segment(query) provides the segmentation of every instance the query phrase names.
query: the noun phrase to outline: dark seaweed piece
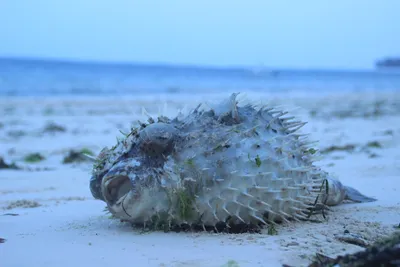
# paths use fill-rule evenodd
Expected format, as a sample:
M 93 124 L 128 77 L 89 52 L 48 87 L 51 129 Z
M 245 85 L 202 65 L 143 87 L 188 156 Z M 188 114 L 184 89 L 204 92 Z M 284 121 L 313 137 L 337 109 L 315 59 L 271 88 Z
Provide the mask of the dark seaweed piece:
M 309 267 L 331 267 L 335 266 L 346 267 L 374 267 L 378 266 L 381 267 L 400 267 L 400 232 L 396 232 L 388 237 L 376 242 L 369 246 L 365 250 L 352 254 L 348 254 L 335 258 L 331 258 L 318 253 L 316 256 L 316 260 L 309 265 Z M 290 265 L 282 265 L 288 267 Z
M 0 157 L 0 169 L 12 169 L 17 170 L 22 169 L 14 163 L 8 164 L 6 163 L 2 157 Z

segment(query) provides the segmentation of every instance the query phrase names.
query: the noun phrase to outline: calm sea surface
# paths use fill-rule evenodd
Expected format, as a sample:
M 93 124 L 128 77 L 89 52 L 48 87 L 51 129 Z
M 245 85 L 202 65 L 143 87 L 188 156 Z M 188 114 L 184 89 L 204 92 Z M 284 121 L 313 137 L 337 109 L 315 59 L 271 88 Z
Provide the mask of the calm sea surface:
M 266 70 L 246 68 L 221 68 L 134 64 L 81 63 L 43 60 L 0 58 L 0 95 L 38 96 L 51 95 L 102 95 L 160 93 L 204 93 L 241 91 L 284 92 L 300 90 L 314 92 L 378 90 L 400 90 L 400 71 L 336 71 L 314 70 Z

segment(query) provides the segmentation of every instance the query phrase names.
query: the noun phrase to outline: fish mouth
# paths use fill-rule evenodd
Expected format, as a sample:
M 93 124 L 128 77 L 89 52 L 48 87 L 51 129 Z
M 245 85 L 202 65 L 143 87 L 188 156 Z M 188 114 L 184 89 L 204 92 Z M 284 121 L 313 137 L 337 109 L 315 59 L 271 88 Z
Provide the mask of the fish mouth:
M 110 175 L 103 178 L 102 187 L 102 194 L 107 205 L 107 208 L 110 213 L 122 220 L 129 221 L 133 220 L 136 216 L 134 210 L 132 210 L 136 205 L 139 195 L 135 190 L 130 177 L 126 175 L 120 174 L 113 174 L 115 175 Z
M 104 200 L 107 204 L 111 206 L 120 202 L 133 188 L 133 186 L 130 179 L 127 175 L 115 174 L 114 175 L 106 176 L 103 178 L 102 185 L 102 193 Z

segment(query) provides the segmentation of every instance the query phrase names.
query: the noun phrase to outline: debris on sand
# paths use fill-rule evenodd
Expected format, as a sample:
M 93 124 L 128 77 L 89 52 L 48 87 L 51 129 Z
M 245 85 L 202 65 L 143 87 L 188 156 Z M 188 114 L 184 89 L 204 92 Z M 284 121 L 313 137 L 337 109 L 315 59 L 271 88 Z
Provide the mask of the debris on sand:
M 24 161 L 30 163 L 35 163 L 45 160 L 45 157 L 39 153 L 32 153 L 28 154 L 28 155 L 24 157 Z
M 376 141 L 371 141 L 372 142 L 368 142 L 366 145 L 366 147 L 371 148 L 382 148 L 382 146 L 380 142 Z
M 7 132 L 7 135 L 12 138 L 16 138 L 15 139 L 23 137 L 27 135 L 27 132 L 26 131 L 19 129 L 21 130 L 11 130 Z
M 84 154 L 91 156 L 95 155 L 93 153 L 93 152 L 88 149 L 84 148 L 84 149 L 79 150 L 81 151 L 70 150 L 67 156 L 65 156 L 62 162 L 64 164 L 77 163 L 84 162 L 88 162 L 92 161 Z
M 334 152 L 346 152 L 350 153 L 357 152 L 366 152 L 368 153 L 370 149 L 379 149 L 383 148 L 383 146 L 381 142 L 377 141 L 371 141 L 363 145 L 352 144 L 338 145 L 333 145 L 320 150 L 321 155 L 322 154 L 328 154 Z
M 62 132 L 66 132 L 66 128 L 63 126 L 57 124 L 53 122 L 50 122 L 44 127 L 43 132 L 46 133 L 53 133 Z
M 12 202 L 7 206 L 5 208 L 6 210 L 10 210 L 16 208 L 35 208 L 41 206 L 41 204 L 35 201 L 27 200 L 17 200 Z
M 36 167 L 24 166 L 20 166 L 16 164 L 13 162 L 10 164 L 6 163 L 2 157 L 0 157 L 0 170 L 2 169 L 15 170 L 34 171 L 48 171 L 53 170 L 53 168 L 45 167 Z M 34 158 L 29 158 L 27 162 L 28 162 Z
M 350 267 L 385 266 L 400 266 L 400 232 L 395 232 L 395 233 L 388 237 L 378 241 L 369 246 L 365 250 L 352 254 L 348 254 L 334 258 L 331 258 L 327 256 L 317 253 L 313 262 L 308 267 L 320 267 L 333 266 Z M 282 266 L 289 267 L 287 264 Z
M 1 156 L 0 159 L 0 169 L 12 169 L 17 170 L 22 169 L 14 163 L 14 162 L 10 164 L 7 164 Z
M 327 148 L 320 151 L 323 154 L 329 153 L 337 151 L 341 151 L 352 152 L 355 150 L 356 146 L 353 144 L 349 144 L 341 146 L 334 145 L 327 147 Z

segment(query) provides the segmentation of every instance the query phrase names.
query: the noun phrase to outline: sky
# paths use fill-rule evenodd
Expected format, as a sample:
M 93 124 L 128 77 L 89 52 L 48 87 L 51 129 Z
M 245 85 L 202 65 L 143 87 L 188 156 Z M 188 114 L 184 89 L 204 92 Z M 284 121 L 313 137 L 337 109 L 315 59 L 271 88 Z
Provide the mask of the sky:
M 400 56 L 400 0 L 338 0 L 332 1 L 310 0 L 297 1 L 241 0 L 191 0 L 107 0 L 0 0 L 0 56 L 19 56 L 105 61 L 144 62 L 159 62 L 163 63 L 226 66 L 237 65 L 294 68 L 363 69 L 373 67 L 375 59 L 387 56 Z

